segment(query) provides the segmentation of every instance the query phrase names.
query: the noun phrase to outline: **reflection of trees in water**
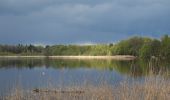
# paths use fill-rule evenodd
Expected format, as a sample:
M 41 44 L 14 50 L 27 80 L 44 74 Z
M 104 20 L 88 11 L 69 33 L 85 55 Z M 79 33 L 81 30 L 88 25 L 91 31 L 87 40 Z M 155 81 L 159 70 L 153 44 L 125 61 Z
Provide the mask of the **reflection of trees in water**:
M 45 60 L 37 59 L 33 59 L 19 58 L 15 59 L 17 58 L 12 58 L 8 59 L 0 59 L 0 68 L 8 68 L 12 67 L 21 68 L 25 67 L 32 68 L 39 66 L 43 66 L 45 62 L 43 61 Z
M 150 75 L 151 72 L 153 75 L 157 75 L 159 74 L 161 75 L 166 74 L 170 72 L 170 63 L 169 63 L 165 61 L 166 62 L 161 62 L 149 61 L 135 60 L 137 61 L 121 62 L 116 62 L 116 66 L 114 68 L 116 71 L 122 74 L 123 74 L 133 77 L 138 77 Z
M 132 61 L 123 61 L 105 60 L 78 60 L 72 59 L 67 60 L 61 59 L 51 59 L 47 58 L 43 59 L 34 59 L 28 58 L 16 59 L 12 58 L 14 59 L 0 59 L 0 68 L 9 68 L 13 67 L 18 68 L 25 68 L 23 67 L 30 68 L 39 67 L 43 67 L 45 66 L 47 68 L 51 67 L 56 69 L 63 68 L 84 68 L 91 68 L 101 70 L 110 70 L 110 71 L 114 70 L 122 74 L 128 75 L 132 77 L 136 77 L 143 76 L 148 74 L 150 70 L 152 70 L 154 74 L 159 74 L 160 70 L 163 72 L 168 71 L 166 70 L 170 71 L 170 67 L 167 66 L 170 65 L 170 64 L 163 62 L 158 63 L 157 61 L 155 64 L 155 61 L 148 61 L 150 62 L 140 60 Z

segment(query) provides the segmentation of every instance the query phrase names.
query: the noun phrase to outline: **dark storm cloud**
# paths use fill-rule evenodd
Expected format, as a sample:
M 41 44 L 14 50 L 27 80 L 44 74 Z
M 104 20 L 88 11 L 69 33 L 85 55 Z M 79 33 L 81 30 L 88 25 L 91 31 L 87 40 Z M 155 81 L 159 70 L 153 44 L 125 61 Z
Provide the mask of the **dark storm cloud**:
M 170 33 L 170 1 L 168 0 L 0 0 L 0 42 L 3 43 L 48 43 L 52 44 L 59 43 L 96 42 L 108 42 L 115 41 L 126 38 L 130 36 L 137 35 L 159 37 L 163 34 Z

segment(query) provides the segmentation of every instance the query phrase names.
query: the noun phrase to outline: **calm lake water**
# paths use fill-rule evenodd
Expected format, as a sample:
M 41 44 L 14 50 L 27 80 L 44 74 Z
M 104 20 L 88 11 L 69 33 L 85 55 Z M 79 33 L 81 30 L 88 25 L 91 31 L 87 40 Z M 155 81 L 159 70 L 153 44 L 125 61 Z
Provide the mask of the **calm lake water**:
M 170 64 L 163 64 L 164 67 L 159 68 L 161 66 L 156 63 L 150 63 L 139 61 L 125 61 L 103 60 L 73 60 L 51 59 L 45 58 L 39 59 L 24 58 L 16 59 L 2 59 L 1 57 L 0 62 L 0 94 L 3 95 L 10 92 L 12 89 L 18 87 L 23 89 L 27 89 L 44 88 L 52 86 L 53 87 L 78 86 L 89 84 L 92 85 L 99 85 L 103 83 L 106 83 L 112 85 L 118 84 L 123 81 L 126 80 L 142 81 L 145 77 L 148 77 L 147 73 L 149 72 L 150 67 L 147 66 L 149 65 L 155 66 L 156 71 L 155 69 L 154 73 L 155 75 L 159 74 L 160 69 L 162 70 L 170 71 L 170 67 L 169 66 Z

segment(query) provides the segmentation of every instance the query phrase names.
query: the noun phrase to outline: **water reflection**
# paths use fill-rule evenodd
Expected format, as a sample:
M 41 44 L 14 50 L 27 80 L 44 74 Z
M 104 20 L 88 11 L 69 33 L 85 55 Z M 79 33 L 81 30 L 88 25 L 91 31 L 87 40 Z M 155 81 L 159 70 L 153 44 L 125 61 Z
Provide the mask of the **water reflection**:
M 62 59 L 51 59 L 47 58 L 43 59 L 39 58 L 34 59 L 28 58 L 11 58 L 9 59 L 0 59 L 0 66 L 1 70 L 3 68 L 7 69 L 10 68 L 15 68 L 19 69 L 26 68 L 32 69 L 36 67 L 36 68 L 40 68 L 44 67 L 46 68 L 61 69 L 65 68 L 70 69 L 84 68 L 100 70 L 103 71 L 101 70 L 115 71 L 121 74 L 132 77 L 140 77 L 147 76 L 147 74 L 152 68 L 153 73 L 155 74 L 159 74 L 160 70 L 162 72 L 169 72 L 170 70 L 169 63 L 162 62 L 158 63 L 153 61 L 148 61 L 150 62 L 140 60 L 130 61 L 124 61 L 106 60 L 84 60 L 68 59 L 70 60 Z
M 148 76 L 151 68 L 153 72 L 153 75 L 157 75 L 160 74 L 160 70 L 163 73 L 167 72 L 169 73 L 170 72 L 170 68 L 169 66 L 170 64 L 161 62 L 159 63 L 153 61 L 149 62 L 139 60 L 131 61 L 125 61 L 103 60 L 76 60 L 56 59 L 52 59 L 44 58 L 46 59 L 36 58 L 37 59 L 25 58 L 11 58 L 9 59 L 0 59 L 0 95 L 3 95 L 10 92 L 13 87 L 15 88 L 19 85 L 20 86 L 24 89 L 30 89 L 41 88 L 46 87 L 44 88 L 51 86 L 48 84 L 52 84 L 55 87 L 63 87 L 73 85 L 80 86 L 85 84 L 95 85 L 95 86 L 99 85 L 103 82 L 105 82 L 112 85 L 114 84 L 118 84 L 123 81 L 128 79 L 130 82 L 133 78 L 133 80 L 140 81 L 142 82 L 143 78 Z

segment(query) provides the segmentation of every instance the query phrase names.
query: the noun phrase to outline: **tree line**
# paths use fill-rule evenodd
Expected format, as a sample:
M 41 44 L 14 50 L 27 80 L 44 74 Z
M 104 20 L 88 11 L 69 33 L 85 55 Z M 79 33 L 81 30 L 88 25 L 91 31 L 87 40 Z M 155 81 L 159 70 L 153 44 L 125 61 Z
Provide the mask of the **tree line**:
M 106 44 L 86 45 L 51 45 L 43 46 L 27 45 L 17 44 L 19 45 L 0 45 L 0 55 L 43 55 L 47 56 L 58 55 L 89 55 L 93 56 L 102 55 L 106 55 L 110 56 L 115 55 L 132 55 L 145 59 L 157 58 L 166 59 L 170 59 L 170 38 L 168 35 L 164 35 L 162 38 L 158 39 L 151 38 L 145 37 L 132 37 L 128 39 L 124 40 L 121 41 L 114 44 L 115 43 Z

